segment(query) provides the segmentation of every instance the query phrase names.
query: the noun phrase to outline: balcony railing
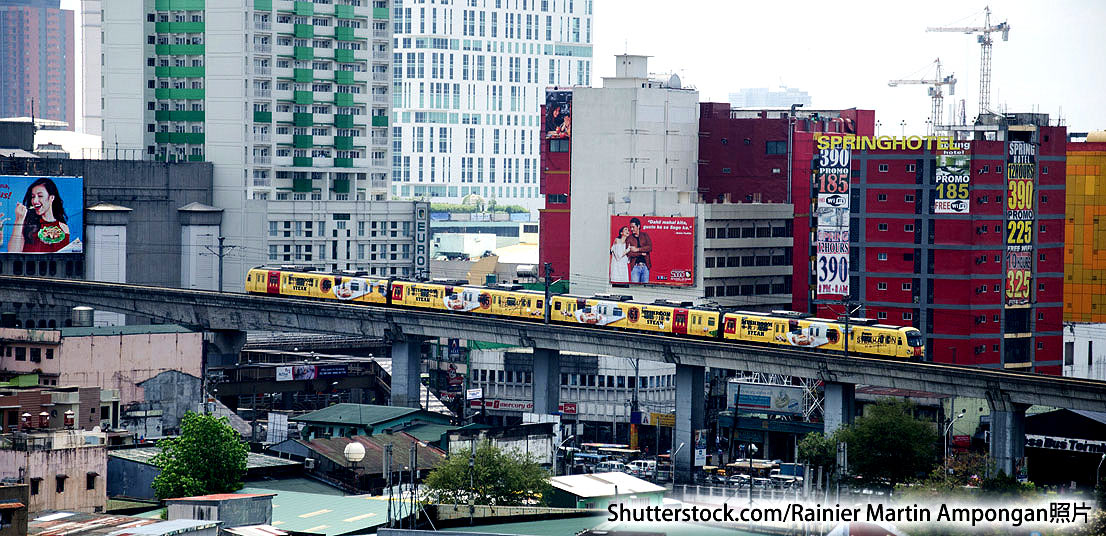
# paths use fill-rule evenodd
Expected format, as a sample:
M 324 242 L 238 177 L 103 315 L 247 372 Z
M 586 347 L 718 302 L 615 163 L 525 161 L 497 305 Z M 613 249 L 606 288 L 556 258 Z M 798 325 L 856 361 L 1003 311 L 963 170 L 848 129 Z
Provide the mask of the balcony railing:
M 271 53 L 271 44 L 267 43 L 255 43 L 254 48 L 254 52 L 267 53 Z
M 255 21 L 255 30 L 271 31 L 272 27 L 270 22 Z
M 268 66 L 254 66 L 254 74 L 261 75 L 271 75 L 271 68 Z
M 271 142 L 271 135 L 268 133 L 255 133 L 253 136 L 253 140 L 256 142 Z
M 254 88 L 254 97 L 269 98 L 271 97 L 271 89 Z

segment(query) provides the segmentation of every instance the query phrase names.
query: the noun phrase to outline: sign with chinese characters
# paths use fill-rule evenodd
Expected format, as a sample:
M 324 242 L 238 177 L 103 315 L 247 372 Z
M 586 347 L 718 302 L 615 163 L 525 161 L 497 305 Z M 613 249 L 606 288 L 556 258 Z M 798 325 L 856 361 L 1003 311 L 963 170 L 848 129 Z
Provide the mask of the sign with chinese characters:
M 1006 285 L 1005 306 L 1010 307 L 1027 306 L 1032 299 L 1033 258 L 1036 200 L 1035 181 L 1037 173 L 1036 164 L 1036 146 L 1030 143 L 1018 141 L 1013 141 L 1008 144 L 1006 177 L 1007 185 L 1005 212 L 1006 228 L 1005 238 L 1006 250 Z

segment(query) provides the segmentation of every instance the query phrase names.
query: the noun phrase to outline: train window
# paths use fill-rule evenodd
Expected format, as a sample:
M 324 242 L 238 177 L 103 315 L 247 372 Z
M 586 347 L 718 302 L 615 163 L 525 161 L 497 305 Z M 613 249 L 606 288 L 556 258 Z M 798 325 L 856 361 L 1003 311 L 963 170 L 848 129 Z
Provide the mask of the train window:
M 506 300 L 506 306 L 511 307 L 516 306 L 517 303 L 516 299 L 512 297 L 508 297 Z
M 544 307 L 544 305 L 543 300 L 537 300 L 536 304 L 536 308 L 541 309 L 545 308 Z
M 556 310 L 561 310 L 561 302 L 557 301 L 558 302 L 554 302 L 553 307 Z
M 715 325 L 715 321 L 714 318 L 708 318 L 708 323 L 707 321 L 708 326 L 712 327 Z

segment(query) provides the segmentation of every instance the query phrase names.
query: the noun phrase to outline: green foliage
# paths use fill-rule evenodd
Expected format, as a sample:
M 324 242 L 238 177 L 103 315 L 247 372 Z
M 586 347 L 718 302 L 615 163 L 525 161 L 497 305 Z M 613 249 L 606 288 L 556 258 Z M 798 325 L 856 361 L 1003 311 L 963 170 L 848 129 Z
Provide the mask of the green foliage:
M 523 454 L 516 450 L 505 452 L 486 441 L 478 446 L 475 453 L 474 471 L 470 471 L 470 456 L 468 452 L 456 452 L 439 464 L 427 477 L 425 484 L 431 498 L 440 503 L 449 504 L 467 504 L 471 495 L 475 504 L 484 505 L 510 506 L 539 504 L 543 502 L 551 488 L 548 481 L 549 474 L 535 460 L 531 454 Z
M 828 437 L 820 432 L 814 432 L 806 435 L 798 444 L 798 459 L 813 468 L 822 467 L 824 471 L 832 472 L 836 471 L 836 439 L 832 436 Z
M 932 425 L 914 418 L 912 414 L 913 405 L 908 402 L 885 399 L 869 407 L 866 415 L 859 418 L 851 425 L 840 432 L 841 439 L 848 444 L 848 470 L 863 483 L 893 487 L 900 483 L 912 480 L 931 471 L 935 463 L 937 434 Z
M 982 488 L 985 494 L 1004 498 L 1033 495 L 1036 491 L 1036 486 L 1030 482 L 1021 483 L 1015 477 L 1008 475 L 1003 471 L 999 471 L 996 476 L 984 479 L 982 483 Z
M 161 499 L 209 494 L 234 492 L 243 487 L 242 480 L 245 474 L 248 448 L 225 418 L 188 412 L 182 422 L 180 436 L 162 441 L 157 445 L 162 449 L 153 459 L 153 464 L 162 470 L 152 483 L 156 496 Z
M 473 204 L 469 205 L 445 203 L 431 203 L 430 207 L 431 212 L 464 213 L 491 212 L 520 213 L 529 212 L 524 207 L 517 205 L 497 205 L 494 199 L 488 201 L 486 206 L 481 206 L 481 204 Z

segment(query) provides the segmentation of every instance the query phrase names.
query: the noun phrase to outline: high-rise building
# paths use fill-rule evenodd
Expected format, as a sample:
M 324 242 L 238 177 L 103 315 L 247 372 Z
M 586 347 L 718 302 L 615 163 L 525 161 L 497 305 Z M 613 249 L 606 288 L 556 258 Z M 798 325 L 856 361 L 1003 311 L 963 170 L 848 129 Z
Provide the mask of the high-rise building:
M 70 130 L 75 127 L 74 78 L 74 19 L 72 11 L 60 9 L 60 0 L 0 0 L 0 74 L 0 117 L 34 117 L 68 122 Z
M 227 288 L 239 288 L 248 267 L 266 262 L 298 262 L 328 269 L 361 269 L 380 275 L 413 275 L 413 256 L 402 257 L 401 241 L 418 252 L 414 230 L 402 235 L 382 216 L 403 214 L 409 229 L 426 208 L 409 203 L 389 204 L 387 194 L 392 45 L 389 0 L 336 0 L 332 2 L 280 0 L 145 0 L 125 2 L 103 2 L 103 142 L 106 148 L 137 152 L 142 158 L 168 161 L 207 160 L 214 164 L 213 204 L 225 210 L 222 231 L 235 250 L 224 258 Z M 390 229 L 375 239 L 397 239 L 380 245 L 390 252 L 385 256 L 358 255 L 371 240 L 368 230 L 384 224 Z
M 811 98 L 807 92 L 796 88 L 781 87 L 777 90 L 771 90 L 767 88 L 744 88 L 735 93 L 729 93 L 729 99 L 730 105 L 735 108 L 760 107 L 789 107 L 793 104 L 801 104 L 808 107 L 812 104 Z
M 589 85 L 591 80 L 592 0 L 472 0 L 436 4 L 412 0 L 396 1 L 394 12 L 394 87 L 392 195 L 398 198 L 427 198 L 433 201 L 455 203 L 472 194 L 502 204 L 520 205 L 534 212 L 545 204 L 539 191 L 540 111 L 547 86 Z
M 1084 141 L 1069 141 L 1067 145 L 1067 162 L 1066 211 L 1064 267 L 1065 274 L 1064 297 L 1064 322 L 1098 323 L 1106 322 L 1106 246 L 1106 226 L 1100 220 L 1106 212 L 1106 155 L 1106 132 L 1089 133 Z

